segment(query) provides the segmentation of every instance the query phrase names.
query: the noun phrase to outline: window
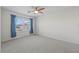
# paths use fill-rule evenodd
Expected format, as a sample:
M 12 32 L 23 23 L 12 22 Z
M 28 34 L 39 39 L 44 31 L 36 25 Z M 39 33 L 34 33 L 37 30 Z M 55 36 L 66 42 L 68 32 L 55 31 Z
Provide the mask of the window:
M 16 17 L 16 32 L 26 31 L 30 31 L 30 20 L 23 17 Z

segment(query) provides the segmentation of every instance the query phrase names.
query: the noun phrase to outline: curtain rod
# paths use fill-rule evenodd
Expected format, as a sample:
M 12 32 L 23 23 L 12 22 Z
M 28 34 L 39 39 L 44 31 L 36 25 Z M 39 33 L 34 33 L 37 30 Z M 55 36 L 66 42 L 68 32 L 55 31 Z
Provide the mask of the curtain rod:
M 21 17 L 29 19 L 30 18 L 34 18 L 31 16 L 24 16 L 13 14 L 10 15 L 15 15 L 17 17 Z

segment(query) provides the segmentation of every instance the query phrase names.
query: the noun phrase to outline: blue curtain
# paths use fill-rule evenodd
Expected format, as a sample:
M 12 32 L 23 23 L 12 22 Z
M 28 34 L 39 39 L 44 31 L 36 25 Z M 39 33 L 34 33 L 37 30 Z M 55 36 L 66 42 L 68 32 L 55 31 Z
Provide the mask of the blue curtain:
M 16 16 L 15 15 L 11 15 L 11 38 L 17 37 L 16 36 Z
M 33 20 L 34 19 L 30 18 L 30 33 L 33 33 Z

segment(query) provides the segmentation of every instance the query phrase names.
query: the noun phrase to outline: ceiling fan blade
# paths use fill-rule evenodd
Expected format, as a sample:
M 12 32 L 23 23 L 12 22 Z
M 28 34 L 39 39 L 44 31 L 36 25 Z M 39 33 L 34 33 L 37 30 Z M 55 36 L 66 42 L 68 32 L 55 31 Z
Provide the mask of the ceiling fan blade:
M 38 9 L 38 7 L 35 7 L 36 12 Z
M 44 12 L 38 11 L 38 13 L 42 13 Z
M 43 10 L 46 8 L 41 8 L 39 9 L 38 10 L 38 11 Z

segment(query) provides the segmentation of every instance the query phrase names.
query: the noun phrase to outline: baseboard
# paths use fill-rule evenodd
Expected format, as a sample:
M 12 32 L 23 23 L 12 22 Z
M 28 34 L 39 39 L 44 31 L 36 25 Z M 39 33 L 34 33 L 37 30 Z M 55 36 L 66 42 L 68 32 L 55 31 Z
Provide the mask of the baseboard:
M 39 36 L 45 37 L 49 39 L 53 39 L 66 42 L 70 43 L 77 44 L 79 45 L 79 43 L 74 42 L 65 40 L 58 39 L 54 37 L 53 38 L 48 36 L 37 34 Z
M 37 35 L 35 34 L 28 34 L 30 35 L 26 35 L 19 37 L 9 38 L 9 40 L 5 41 L 1 41 L 1 43 L 3 43 L 13 40 L 20 39 L 24 37 L 27 37 L 33 35 Z

